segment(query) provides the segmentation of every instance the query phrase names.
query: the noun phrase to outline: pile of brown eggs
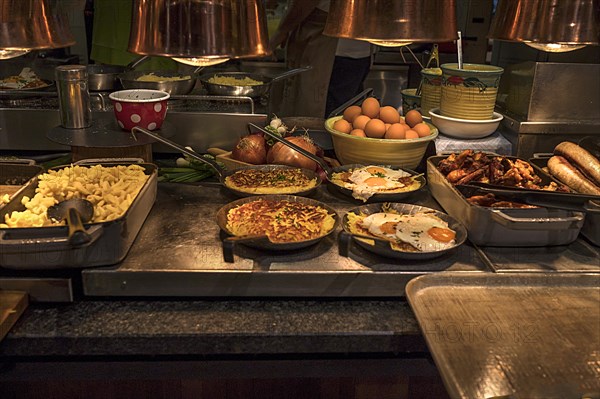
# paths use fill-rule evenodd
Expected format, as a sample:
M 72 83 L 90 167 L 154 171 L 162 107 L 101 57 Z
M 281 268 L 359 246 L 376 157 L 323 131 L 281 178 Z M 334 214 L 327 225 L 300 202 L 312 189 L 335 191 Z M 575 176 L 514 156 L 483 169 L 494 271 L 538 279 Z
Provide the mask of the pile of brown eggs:
M 337 120 L 332 127 L 337 131 L 356 136 L 383 139 L 413 139 L 421 137 L 425 137 L 431 134 L 431 129 L 423 120 L 422 115 L 416 110 L 410 110 L 403 119 L 396 109 L 390 106 L 385 106 L 381 107 L 379 102 L 376 98 L 370 97 L 363 101 L 361 106 L 354 105 L 349 107 L 344 111 L 342 119 Z

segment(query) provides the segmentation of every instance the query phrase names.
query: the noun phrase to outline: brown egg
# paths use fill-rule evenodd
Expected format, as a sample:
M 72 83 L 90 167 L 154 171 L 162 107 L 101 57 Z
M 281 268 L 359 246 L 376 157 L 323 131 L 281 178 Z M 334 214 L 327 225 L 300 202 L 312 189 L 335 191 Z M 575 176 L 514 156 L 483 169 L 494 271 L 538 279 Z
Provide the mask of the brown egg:
M 376 98 L 372 97 L 368 97 L 370 98 L 365 99 L 362 104 L 361 106 L 362 114 L 367 116 L 371 118 L 375 118 L 378 117 L 380 110 L 380 106 L 379 102 Z
M 419 138 L 419 136 L 417 132 L 411 129 L 410 129 L 405 132 L 405 138 L 408 139 L 414 139 Z
M 365 132 L 361 129 L 353 129 L 350 133 L 350 135 L 361 137 L 366 137 L 366 136 Z
M 362 111 L 360 106 L 354 105 L 347 107 L 346 109 L 343 113 L 343 119 L 351 123 L 353 123 L 354 119 L 361 114 Z
M 425 137 L 431 134 L 431 129 L 426 123 L 422 122 L 417 124 L 413 127 L 413 130 L 417 132 L 420 138 L 421 137 Z
M 336 121 L 335 121 L 333 125 L 333 128 L 338 131 L 345 133 L 350 133 L 351 129 L 352 131 L 352 126 L 349 122 L 344 119 L 340 119 Z
M 412 128 L 413 127 L 419 123 L 423 122 L 422 116 L 419 111 L 415 110 L 410 110 L 405 116 L 405 120 L 408 125 Z
M 364 130 L 366 125 L 371 119 L 371 118 L 365 115 L 358 115 L 360 116 L 356 117 L 353 123 L 353 128 L 358 129 Z
M 385 106 L 380 108 L 379 114 L 379 118 L 386 123 L 392 124 L 397 123 L 400 121 L 400 116 L 398 112 L 394 107 L 390 106 Z
M 374 138 L 383 138 L 386 131 L 384 122 L 379 119 L 371 119 L 366 125 L 364 130 L 367 137 Z
M 384 124 L 385 126 L 386 132 L 388 130 L 391 125 L 390 123 L 386 123 Z
M 384 138 L 389 139 L 404 139 L 407 126 L 403 124 L 397 123 L 391 125 L 389 129 L 388 128 L 386 132 Z

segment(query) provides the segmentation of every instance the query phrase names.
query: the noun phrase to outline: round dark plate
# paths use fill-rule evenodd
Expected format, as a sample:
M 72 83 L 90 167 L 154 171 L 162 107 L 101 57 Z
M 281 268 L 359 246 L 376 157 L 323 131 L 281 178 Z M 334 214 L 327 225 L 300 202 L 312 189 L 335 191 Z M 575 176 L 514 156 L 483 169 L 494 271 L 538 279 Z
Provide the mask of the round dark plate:
M 219 209 L 216 216 L 219 227 L 231 237 L 224 239 L 224 246 L 225 242 L 234 243 L 239 243 L 259 249 L 280 251 L 281 250 L 292 250 L 307 247 L 314 244 L 335 231 L 339 223 L 339 217 L 334 209 L 324 203 L 309 198 L 291 195 L 262 195 L 243 198 L 227 204 Z M 266 238 L 259 238 L 249 239 L 237 237 L 227 227 L 227 215 L 230 210 L 238 206 L 251 202 L 265 199 L 278 201 L 285 200 L 324 208 L 334 219 L 334 225 L 328 233 L 316 238 L 300 241 L 280 243 L 272 242 Z
M 467 237 L 467 232 L 464 226 L 454 218 L 445 213 L 430 208 L 417 205 L 401 203 L 375 203 L 361 206 L 350 210 L 344 216 L 342 220 L 343 233 L 353 238 L 356 243 L 367 250 L 383 256 L 399 259 L 404 259 L 423 260 L 435 258 L 441 256 L 458 247 L 464 243 Z M 384 240 L 371 240 L 353 234 L 348 227 L 348 213 L 369 215 L 383 211 L 384 204 L 388 209 L 392 209 L 401 214 L 430 213 L 438 217 L 448 223 L 449 227 L 456 232 L 455 245 L 451 247 L 439 251 L 419 252 L 415 252 L 401 251 L 393 249 L 388 241 Z M 342 234 L 339 238 L 342 239 Z

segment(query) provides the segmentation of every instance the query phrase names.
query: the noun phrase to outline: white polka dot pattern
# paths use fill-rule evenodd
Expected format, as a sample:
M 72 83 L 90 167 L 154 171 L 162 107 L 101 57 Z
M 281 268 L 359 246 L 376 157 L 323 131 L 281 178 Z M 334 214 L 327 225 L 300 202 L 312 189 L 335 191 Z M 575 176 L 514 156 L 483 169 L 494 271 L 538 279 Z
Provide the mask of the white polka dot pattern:
M 122 106 L 121 104 L 117 102 L 114 106 L 117 111 L 117 112 L 121 112 L 122 110 Z
M 157 127 L 156 123 L 152 122 L 148 124 L 148 130 L 152 130 L 156 129 L 156 125 Z
M 162 109 L 162 105 L 159 103 L 158 103 L 154 105 L 154 108 L 155 112 L 160 112 Z
M 132 114 L 130 120 L 131 118 L 131 121 L 135 123 L 139 123 L 141 120 L 141 119 L 140 115 L 136 114 Z

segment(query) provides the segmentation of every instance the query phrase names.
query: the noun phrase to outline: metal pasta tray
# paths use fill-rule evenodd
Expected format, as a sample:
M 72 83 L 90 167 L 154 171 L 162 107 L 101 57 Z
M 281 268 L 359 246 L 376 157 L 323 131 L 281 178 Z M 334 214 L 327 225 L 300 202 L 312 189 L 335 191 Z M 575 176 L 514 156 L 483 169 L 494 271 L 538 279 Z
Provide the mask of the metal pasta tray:
M 147 163 L 140 163 L 149 177 L 125 214 L 119 218 L 111 221 L 85 224 L 86 231 L 93 238 L 90 242 L 80 247 L 74 248 L 68 243 L 68 226 L 57 226 L 34 228 L 0 228 L 0 267 L 23 270 L 77 268 L 116 264 L 126 256 L 154 203 L 157 191 L 157 166 Z M 1 221 L 9 212 L 24 210 L 20 200 L 25 196 L 32 197 L 38 184 L 37 176 L 0 211 Z M 132 161 L 116 160 L 87 160 L 77 163 L 83 166 L 99 164 L 105 166 L 128 165 Z
M 597 206 L 599 211 L 597 212 L 591 212 L 586 214 L 586 218 L 581 230 L 581 234 L 587 238 L 590 242 L 597 246 L 600 246 L 600 203 L 596 201 L 592 201 L 591 204 Z M 531 164 L 540 168 L 546 168 L 549 157 L 538 157 L 528 160 Z
M 507 399 L 536 398 L 600 398 L 600 373 L 597 366 L 600 335 L 600 274 L 495 274 L 451 273 L 446 272 L 416 277 L 407 284 L 406 294 L 450 397 L 455 398 L 503 398 Z
M 427 159 L 427 179 L 431 194 L 449 214 L 465 225 L 468 232 L 469 240 L 475 244 L 483 246 L 514 247 L 536 247 L 556 245 L 566 245 L 576 240 L 584 221 L 584 214 L 580 212 L 546 208 L 489 208 L 471 204 L 445 177 L 436 167 L 447 156 L 434 156 Z M 536 172 L 547 183 L 552 179 L 540 169 L 533 165 Z

